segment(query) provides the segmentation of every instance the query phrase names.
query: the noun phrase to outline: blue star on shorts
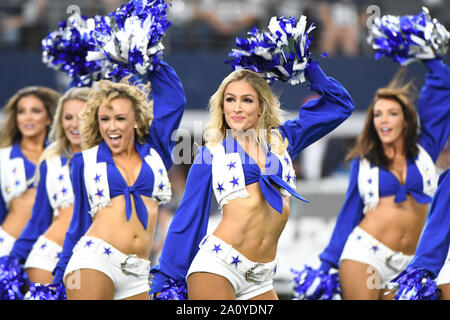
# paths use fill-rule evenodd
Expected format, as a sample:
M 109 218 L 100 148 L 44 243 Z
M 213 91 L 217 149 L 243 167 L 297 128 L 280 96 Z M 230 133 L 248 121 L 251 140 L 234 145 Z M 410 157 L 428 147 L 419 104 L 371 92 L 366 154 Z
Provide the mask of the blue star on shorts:
M 231 264 L 235 264 L 236 268 L 238 264 L 238 263 L 242 262 L 239 260 L 239 255 L 235 256 L 237 257 L 231 257 L 233 258 L 233 262 L 232 260 Z

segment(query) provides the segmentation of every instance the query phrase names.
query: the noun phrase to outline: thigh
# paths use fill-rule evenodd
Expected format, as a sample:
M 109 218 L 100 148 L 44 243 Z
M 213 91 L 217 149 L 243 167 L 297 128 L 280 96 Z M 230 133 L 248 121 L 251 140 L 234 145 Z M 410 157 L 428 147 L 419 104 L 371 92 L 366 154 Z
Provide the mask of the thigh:
M 440 300 L 450 300 L 450 283 L 446 283 L 448 284 L 443 284 L 438 286 L 438 287 L 441 291 Z
M 53 281 L 53 274 L 49 271 L 37 268 L 26 268 L 26 272 L 30 281 L 34 283 L 47 284 L 51 284 Z
M 342 291 L 343 299 L 346 300 L 378 300 L 380 296 L 380 278 L 378 272 L 371 266 L 363 263 L 351 260 L 342 260 L 339 269 L 339 279 Z
M 222 276 L 206 272 L 196 272 L 189 275 L 187 279 L 188 295 L 189 300 L 236 300 L 234 289 L 230 282 Z
M 271 290 L 259 295 L 252 298 L 249 300 L 279 300 L 278 296 L 275 290 L 273 289 Z
M 67 298 L 69 300 L 112 300 L 114 297 L 115 290 L 113 282 L 107 275 L 97 270 L 91 269 L 79 269 L 81 270 L 76 270 L 69 274 L 65 278 L 65 283 Z

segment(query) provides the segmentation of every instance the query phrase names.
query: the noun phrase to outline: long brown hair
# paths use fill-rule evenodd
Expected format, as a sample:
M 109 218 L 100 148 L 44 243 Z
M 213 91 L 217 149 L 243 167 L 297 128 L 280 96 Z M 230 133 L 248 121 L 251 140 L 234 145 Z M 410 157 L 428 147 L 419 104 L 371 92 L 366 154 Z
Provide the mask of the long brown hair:
M 20 90 L 10 98 L 5 107 L 6 116 L 4 122 L 1 127 L 0 140 L 0 147 L 7 147 L 21 140 L 22 136 L 18 128 L 16 119 L 17 115 L 17 105 L 20 99 L 27 96 L 34 96 L 43 102 L 49 119 L 52 121 L 60 94 L 56 91 L 50 88 L 38 86 L 32 86 L 30 87 L 26 87 Z M 47 129 L 47 135 L 50 129 L 50 125 Z
M 365 123 L 362 133 L 358 138 L 356 144 L 347 155 L 345 160 L 348 161 L 356 157 L 360 157 L 365 158 L 371 162 L 375 166 L 383 166 L 387 167 L 391 164 L 391 160 L 386 157 L 383 146 L 375 129 L 373 120 L 374 106 L 379 99 L 390 99 L 399 103 L 403 113 L 406 125 L 403 135 L 405 146 L 405 154 L 407 158 L 412 159 L 416 157 L 419 151 L 417 145 L 419 139 L 418 126 L 418 119 L 414 103 L 415 98 L 417 94 L 413 79 L 405 83 L 406 69 L 401 66 L 387 87 L 379 88 L 376 92 L 374 97 L 367 111 Z

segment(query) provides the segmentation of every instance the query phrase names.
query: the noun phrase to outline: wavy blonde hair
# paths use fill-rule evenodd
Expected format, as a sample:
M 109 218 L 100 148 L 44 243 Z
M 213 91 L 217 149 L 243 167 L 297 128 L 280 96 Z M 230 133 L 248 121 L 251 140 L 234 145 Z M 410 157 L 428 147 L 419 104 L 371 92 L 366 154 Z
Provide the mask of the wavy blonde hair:
M 91 89 L 87 87 L 83 87 L 81 88 L 72 88 L 67 91 L 58 101 L 54 117 L 53 123 L 52 123 L 48 137 L 52 143 L 46 148 L 41 156 L 40 162 L 51 157 L 58 155 L 62 155 L 70 159 L 74 156 L 70 150 L 70 142 L 66 136 L 62 125 L 63 121 L 64 106 L 67 101 L 74 100 L 79 100 L 87 103 L 89 92 L 90 94 Z
M 226 122 L 224 114 L 224 94 L 227 87 L 230 83 L 237 81 L 245 81 L 253 87 L 258 95 L 259 104 L 262 110 L 261 115 L 257 121 L 255 129 L 258 143 L 262 145 L 267 149 L 267 145 L 270 144 L 272 150 L 280 154 L 287 148 L 288 142 L 286 138 L 284 141 L 278 129 L 283 120 L 283 114 L 278 97 L 274 94 L 270 86 L 263 77 L 253 71 L 245 69 L 239 69 L 229 74 L 222 82 L 218 89 L 211 97 L 209 103 L 209 110 L 212 117 L 205 128 L 204 137 L 206 142 L 206 146 L 210 148 L 220 144 L 226 136 L 227 132 L 230 128 Z M 260 134 L 264 132 L 267 134 Z
M 39 86 L 29 86 L 31 87 L 26 87 L 20 90 L 11 97 L 4 108 L 6 117 L 1 126 L 0 135 L 0 148 L 7 147 L 21 140 L 22 136 L 18 128 L 16 119 L 17 117 L 17 105 L 20 99 L 29 96 L 34 96 L 43 102 L 49 119 L 53 122 L 53 119 L 57 102 L 61 94 L 51 88 Z M 48 135 L 49 126 L 46 130 Z
M 135 112 L 136 120 L 138 124 L 135 131 L 137 140 L 140 144 L 145 142 L 144 138 L 147 133 L 153 119 L 153 101 L 148 101 L 148 96 L 150 92 L 150 84 L 144 85 L 134 85 L 129 82 L 130 77 L 126 77 L 117 83 L 107 80 L 102 80 L 94 84 L 91 92 L 88 98 L 87 105 L 84 110 L 80 114 L 80 131 L 83 139 L 82 148 L 87 149 L 95 146 L 99 144 L 103 141 L 99 128 L 98 113 L 100 106 L 104 106 L 111 108 L 110 102 L 114 99 L 119 98 L 125 98 L 131 100 Z

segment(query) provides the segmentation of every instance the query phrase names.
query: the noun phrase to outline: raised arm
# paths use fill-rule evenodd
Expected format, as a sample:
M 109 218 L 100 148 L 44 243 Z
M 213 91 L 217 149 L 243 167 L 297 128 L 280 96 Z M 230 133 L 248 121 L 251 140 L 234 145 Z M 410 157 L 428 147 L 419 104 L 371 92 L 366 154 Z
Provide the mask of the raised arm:
M 38 237 L 46 231 L 52 222 L 53 212 L 48 196 L 46 187 L 47 167 L 46 161 L 43 161 L 39 168 L 40 172 L 35 201 L 32 211 L 32 215 L 30 219 L 19 237 L 16 241 L 10 253 L 11 256 L 15 256 L 19 261 L 20 263 L 24 263 Z
M 333 130 L 351 115 L 354 110 L 354 104 L 352 99 L 346 89 L 338 82 L 332 78 L 326 76 L 316 61 L 312 61 L 305 70 L 305 74 L 311 90 L 318 93 L 321 97 L 309 101 L 299 108 L 299 116 L 292 120 L 285 121 L 280 127 L 280 133 L 289 140 L 288 152 L 293 160 L 300 151 L 321 138 Z
M 83 236 L 91 224 L 92 220 L 89 211 L 89 205 L 84 183 L 84 166 L 82 152 L 75 154 L 72 160 L 70 173 L 74 195 L 74 205 L 72 219 L 68 230 L 66 233 L 62 251 L 60 259 L 53 272 L 54 276 L 53 284 L 59 284 L 63 282 L 64 271 L 71 256 L 73 248 L 81 237 Z
M 172 163 L 171 154 L 176 141 L 172 137 L 172 133 L 178 129 L 186 104 L 185 94 L 180 80 L 174 69 L 165 62 L 161 61 L 160 68 L 156 71 L 149 72 L 148 77 L 151 84 L 151 92 L 153 99 L 153 110 L 154 118 L 149 130 L 148 141 L 153 143 L 160 153 L 166 166 L 167 171 L 171 167 Z
M 421 90 L 418 100 L 418 111 L 420 118 L 421 132 L 420 143 L 428 152 L 434 161 L 436 161 L 445 144 L 450 132 L 450 68 L 443 63 L 441 59 L 423 60 L 423 62 L 429 71 L 426 76 L 425 83 Z
M 438 188 L 435 193 L 429 211 L 430 213 L 419 243 L 414 257 L 408 267 L 418 268 L 423 268 L 430 272 L 433 278 L 437 277 L 444 263 L 447 256 L 450 244 L 450 192 L 450 168 L 440 176 Z
M 319 256 L 322 262 L 320 269 L 326 271 L 328 271 L 331 267 L 338 268 L 339 264 L 339 260 L 343 249 L 349 235 L 352 231 L 359 223 L 363 216 L 363 202 L 360 196 L 358 188 L 359 158 L 355 158 L 351 164 L 350 179 L 344 204 L 339 214 L 329 243 L 325 250 Z
M 165 284 L 168 284 L 169 279 L 176 281 L 184 280 L 191 263 L 197 252 L 199 243 L 206 233 L 209 219 L 212 185 L 211 155 L 206 148 L 202 148 L 191 167 L 187 178 L 185 192 L 178 208 L 175 213 L 169 228 L 158 264 L 151 271 L 154 275 L 152 286 L 152 292 L 155 293 L 161 292 Z

